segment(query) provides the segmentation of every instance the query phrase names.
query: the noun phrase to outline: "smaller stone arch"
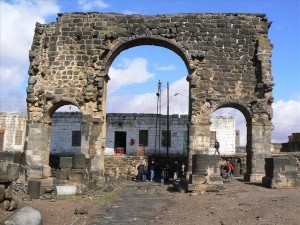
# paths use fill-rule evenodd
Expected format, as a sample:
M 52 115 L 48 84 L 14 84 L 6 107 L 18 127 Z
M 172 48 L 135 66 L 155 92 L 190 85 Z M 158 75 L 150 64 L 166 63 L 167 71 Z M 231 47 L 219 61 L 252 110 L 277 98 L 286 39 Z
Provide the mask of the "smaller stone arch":
M 212 112 L 214 112 L 219 109 L 229 107 L 229 108 L 233 108 L 239 110 L 244 116 L 247 124 L 250 124 L 252 120 L 252 114 L 250 109 L 241 102 L 237 101 L 221 101 L 223 102 L 219 102 L 213 107 L 212 108 Z
M 79 110 L 80 108 L 80 107 L 77 102 L 73 101 L 75 100 L 68 99 L 70 100 L 62 100 L 55 102 L 55 104 L 50 107 L 47 111 L 46 113 L 45 111 L 45 121 L 46 123 L 51 124 L 52 117 L 55 111 L 61 107 L 67 105 L 73 105 L 77 107 Z

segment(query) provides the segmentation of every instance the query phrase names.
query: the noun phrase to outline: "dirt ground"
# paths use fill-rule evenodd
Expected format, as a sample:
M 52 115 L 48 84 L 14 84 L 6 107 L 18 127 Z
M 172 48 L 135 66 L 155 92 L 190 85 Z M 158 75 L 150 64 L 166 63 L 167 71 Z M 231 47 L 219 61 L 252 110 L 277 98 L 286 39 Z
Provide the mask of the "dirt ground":
M 243 224 L 280 225 L 284 224 L 289 225 L 296 225 L 300 224 L 300 188 L 280 189 L 271 189 L 265 188 L 259 185 L 245 183 L 245 182 L 234 179 L 224 183 L 225 189 L 220 191 L 193 193 L 178 192 L 171 184 L 167 185 L 162 185 L 150 182 L 136 183 L 132 181 L 125 181 L 114 185 L 115 190 L 111 192 L 106 192 L 101 189 L 82 195 L 75 196 L 61 197 L 51 196 L 44 199 L 34 199 L 31 201 L 23 201 L 24 195 L 15 193 L 14 198 L 18 200 L 18 208 L 28 205 L 33 207 L 40 211 L 42 215 L 44 225 L 67 225 L 72 224 L 76 225 L 85 224 L 104 224 L 103 221 L 98 223 L 91 222 L 95 216 L 101 217 L 105 213 L 110 215 L 110 219 L 114 217 L 114 212 L 108 210 L 121 205 L 122 201 L 134 201 L 134 197 L 130 196 L 126 197 L 128 190 L 133 189 L 145 194 L 139 196 L 146 205 L 149 198 L 158 199 L 154 204 L 143 209 L 147 211 L 147 218 L 140 223 L 136 219 L 134 224 L 181 224 L 226 225 Z M 82 206 L 89 213 L 80 215 L 75 214 L 75 207 Z M 0 221 L 2 221 L 11 215 L 13 212 L 6 212 L 0 209 Z M 134 211 L 143 210 L 142 206 L 132 204 L 133 209 L 124 209 L 128 211 Z M 117 223 L 111 222 L 106 224 L 128 224 L 125 220 Z M 115 217 L 115 221 L 121 218 Z M 154 209 L 149 211 L 149 207 Z

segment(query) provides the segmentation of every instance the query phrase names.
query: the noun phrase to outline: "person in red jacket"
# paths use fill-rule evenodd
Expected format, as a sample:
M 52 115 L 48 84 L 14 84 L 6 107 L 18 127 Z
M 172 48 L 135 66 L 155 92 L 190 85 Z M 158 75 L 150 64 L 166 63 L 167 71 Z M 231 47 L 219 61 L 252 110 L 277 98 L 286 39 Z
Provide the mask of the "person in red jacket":
M 232 160 L 227 160 L 226 164 L 226 168 L 227 174 L 226 179 L 230 179 L 233 178 L 233 174 L 232 173 L 234 169 L 233 165 L 231 161 Z

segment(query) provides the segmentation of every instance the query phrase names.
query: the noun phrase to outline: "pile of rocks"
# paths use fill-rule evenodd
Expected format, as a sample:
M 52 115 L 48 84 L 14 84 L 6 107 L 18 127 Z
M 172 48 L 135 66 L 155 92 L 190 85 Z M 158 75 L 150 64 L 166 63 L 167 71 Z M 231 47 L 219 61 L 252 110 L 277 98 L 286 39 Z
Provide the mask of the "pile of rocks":
M 13 195 L 13 182 L 17 180 L 19 176 L 19 164 L 9 162 L 8 160 L 1 160 L 0 163 L 0 207 L 3 207 L 5 211 L 6 210 L 12 211 L 13 210 L 17 208 L 17 202 L 14 200 Z

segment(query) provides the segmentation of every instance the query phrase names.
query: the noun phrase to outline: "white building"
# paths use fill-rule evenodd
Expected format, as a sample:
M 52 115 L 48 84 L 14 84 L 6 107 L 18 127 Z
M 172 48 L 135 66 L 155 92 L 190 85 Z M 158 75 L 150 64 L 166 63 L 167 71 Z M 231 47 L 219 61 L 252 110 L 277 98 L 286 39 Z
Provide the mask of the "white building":
M 26 125 L 27 115 L 14 113 L 0 113 L 0 151 L 18 151 L 23 152 L 25 140 L 26 130 Z
M 138 151 L 144 150 L 145 155 L 156 154 L 168 154 L 172 155 L 177 154 L 186 154 L 188 139 L 188 115 L 170 115 L 169 120 L 169 145 L 167 149 L 167 115 L 162 115 L 158 118 L 156 114 L 140 114 L 108 113 L 107 118 L 106 149 L 104 153 L 107 155 L 113 155 L 115 148 L 123 148 L 125 155 L 136 155 Z M 81 112 L 57 112 L 53 114 L 51 129 L 51 154 L 70 153 L 76 153 L 81 151 L 82 138 L 81 133 Z M 0 151 L 19 151 L 23 152 L 26 132 L 26 115 L 17 114 L 0 113 Z M 211 124 L 212 137 L 216 136 L 220 143 L 220 150 L 221 155 L 235 154 L 236 138 L 235 121 L 233 117 L 215 117 L 211 119 L 212 125 Z M 208 153 L 214 154 L 213 143 Z
M 219 141 L 220 145 L 219 151 L 221 155 L 224 155 L 235 154 L 236 150 L 236 142 L 237 134 L 239 137 L 239 132 L 236 132 L 235 124 L 235 120 L 233 117 L 229 117 L 217 116 L 218 117 L 213 117 L 211 120 L 212 123 L 209 130 L 217 132 L 216 133 L 216 139 Z M 210 153 L 214 153 L 215 149 L 211 147 L 210 152 Z

